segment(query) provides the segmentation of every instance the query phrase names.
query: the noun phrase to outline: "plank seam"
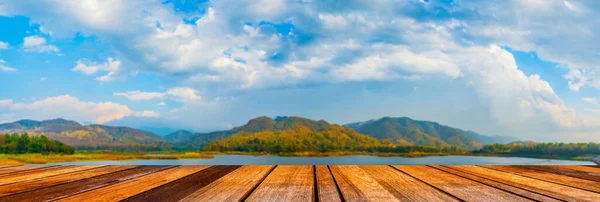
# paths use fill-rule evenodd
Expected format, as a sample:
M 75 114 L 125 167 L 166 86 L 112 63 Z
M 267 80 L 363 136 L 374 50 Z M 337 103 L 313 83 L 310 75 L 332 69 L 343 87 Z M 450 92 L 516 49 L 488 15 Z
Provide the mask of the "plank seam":
M 69 174 L 84 171 L 88 171 L 94 169 L 100 168 L 107 167 L 106 164 L 105 166 L 95 167 L 82 170 L 74 171 L 69 172 L 65 173 L 58 174 L 46 176 L 39 178 L 28 179 L 21 181 L 14 182 L 6 184 L 0 185 L 1 186 L 12 185 L 12 184 L 28 182 L 34 181 L 38 181 L 43 179 L 46 178 L 52 177 Z
M 577 172 L 575 173 L 582 172 L 578 174 L 585 175 L 586 175 L 590 173 L 591 172 L 586 172 L 582 171 L 574 170 L 566 168 L 554 168 L 556 169 L 560 169 L 571 170 L 569 171 L 554 172 L 550 171 L 541 169 L 539 169 L 535 167 L 523 167 L 519 166 L 518 168 L 530 170 L 540 172 L 555 174 L 565 176 L 567 176 L 580 179 L 587 180 L 591 181 L 600 182 L 600 180 L 591 179 L 580 176 L 576 176 L 572 174 L 571 175 L 567 174 L 562 174 L 562 172 Z
M 317 202 L 319 201 L 318 192 L 318 186 L 317 177 L 316 166 L 314 165 L 312 166 L 313 170 L 313 176 L 314 190 L 313 195 L 314 193 L 313 200 L 313 201 L 317 201 Z
M 523 177 L 534 179 L 547 182 L 550 183 L 556 184 L 573 188 L 584 191 L 587 191 L 596 193 L 600 193 L 600 192 L 592 190 L 589 190 L 584 188 L 576 187 L 569 185 L 552 181 L 550 181 L 543 179 L 529 176 L 523 175 L 520 174 L 507 171 L 505 171 L 497 169 L 485 167 L 478 165 L 476 166 L 480 167 L 498 171 L 511 174 L 517 175 Z M 588 181 L 590 181 L 589 179 Z
M 332 172 L 330 165 L 327 165 L 327 167 L 331 176 L 333 180 L 339 195 L 342 202 L 346 202 L 346 201 L 343 195 L 336 179 Z
M 444 167 L 453 170 L 463 173 L 474 175 L 488 180 L 492 181 L 509 186 L 531 192 L 544 196 L 558 200 L 562 201 L 566 201 L 563 199 L 562 199 L 545 194 L 519 187 L 509 184 L 499 181 L 492 179 L 488 177 L 482 176 L 475 173 L 471 173 L 463 171 L 446 166 L 442 166 Z
M 243 196 L 241 198 L 239 201 L 246 201 L 249 197 L 264 181 L 275 169 L 278 165 L 276 165 L 271 168 L 271 169 L 260 181 L 260 182 L 255 185 Z
M 446 168 L 468 175 L 472 175 L 478 177 L 504 185 L 508 186 L 513 188 L 522 190 L 526 192 L 529 192 L 540 195 L 559 200 L 563 201 L 565 201 L 560 199 L 542 194 L 532 191 L 528 190 L 508 184 L 497 181 L 480 176 L 473 174 L 465 172 L 464 172 L 444 166 Z M 483 183 L 476 180 L 467 178 L 454 173 L 451 173 L 447 171 L 438 168 L 432 167 L 432 168 L 451 174 L 460 177 L 468 179 L 472 181 L 475 181 L 485 185 L 499 189 L 506 192 L 526 198 L 531 200 L 538 201 L 538 200 L 516 193 L 506 190 Z
M 53 199 L 50 200 L 52 201 L 57 201 L 61 199 L 77 195 L 91 191 L 104 187 L 112 185 L 119 183 L 127 182 L 128 181 L 151 174 L 165 170 L 174 168 L 179 166 L 167 166 L 162 169 L 151 172 L 131 178 L 121 181 L 113 180 L 104 184 L 94 187 L 91 188 L 80 192 L 67 195 L 58 197 Z M 121 172 L 130 169 L 124 169 L 126 170 L 119 171 L 117 172 Z M 113 173 L 109 173 L 107 174 L 103 174 L 106 175 L 111 174 Z M 85 180 L 89 178 L 83 178 L 85 179 L 80 179 Z M 77 181 L 81 181 L 79 180 L 77 180 Z M 138 167 L 133 167 L 136 168 Z M 104 175 L 99 175 L 102 176 Z M 99 176 L 94 176 L 97 177 Z M 74 182 L 69 182 L 72 183 Z
M 93 177 L 89 177 L 87 178 L 82 178 L 70 181 L 62 182 L 63 183 L 51 184 L 53 185 L 39 187 L 27 190 L 22 190 L 17 192 L 2 196 L 0 198 L 7 197 L 16 194 L 20 194 L 26 192 L 32 192 L 41 189 L 62 185 L 64 184 L 76 182 L 81 180 L 85 180 Z M 134 167 L 117 171 L 116 172 L 119 172 L 124 171 L 138 167 L 137 165 L 136 167 Z M 98 177 L 114 173 L 114 172 L 110 172 L 112 173 L 101 174 L 103 175 L 93 176 L 94 177 Z M 107 167 L 109 166 L 105 166 L 101 167 L 97 167 L 100 168 L 102 168 Z M 88 170 L 81 170 L 84 171 L 90 171 Z M 93 169 L 97 169 L 97 168 L 93 168 Z M 79 172 L 81 171 L 76 171 Z M 5 185 L 0 185 L 3 186 Z
M 389 166 L 396 170 L 413 178 L 441 192 L 451 197 L 460 201 L 466 202 L 462 199 L 447 192 L 427 182 L 409 174 L 391 165 L 387 165 Z
M 27 173 L 33 173 L 37 171 L 44 170 L 57 167 L 59 166 L 41 166 L 38 168 L 27 170 L 18 170 L 11 172 L 4 173 L 0 174 L 0 178 L 5 178 L 3 177 L 9 176 L 14 174 Z

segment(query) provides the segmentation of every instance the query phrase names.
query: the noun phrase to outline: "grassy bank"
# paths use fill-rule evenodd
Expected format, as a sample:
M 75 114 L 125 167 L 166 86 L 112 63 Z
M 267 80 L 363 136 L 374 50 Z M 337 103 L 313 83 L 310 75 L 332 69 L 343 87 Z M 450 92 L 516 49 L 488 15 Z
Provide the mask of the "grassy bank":
M 139 153 L 76 153 L 71 155 L 57 154 L 41 155 L 43 154 L 0 154 L 0 165 L 12 165 L 35 164 L 41 164 L 59 162 L 90 161 L 125 160 L 150 160 L 173 159 L 189 159 L 210 158 L 214 158 L 214 156 L 210 154 L 197 152 L 181 152 L 179 153 Z

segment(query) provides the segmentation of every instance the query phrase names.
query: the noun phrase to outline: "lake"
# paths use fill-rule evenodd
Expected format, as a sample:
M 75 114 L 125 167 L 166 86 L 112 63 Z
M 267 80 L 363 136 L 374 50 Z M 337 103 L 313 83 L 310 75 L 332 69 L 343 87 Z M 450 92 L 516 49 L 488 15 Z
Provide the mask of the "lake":
M 328 164 L 331 165 L 352 165 L 359 164 L 382 165 L 395 164 L 418 165 L 426 164 L 447 165 L 596 165 L 592 162 L 586 161 L 558 160 L 538 159 L 534 158 L 512 157 L 465 156 L 436 156 L 411 158 L 403 157 L 385 157 L 361 155 L 347 156 L 315 157 L 292 157 L 270 156 L 229 155 L 215 155 L 215 158 L 209 159 L 191 159 L 169 160 L 141 160 L 119 161 L 98 161 L 53 163 L 52 165 L 269 165 L 284 165 L 297 164 L 320 165 Z

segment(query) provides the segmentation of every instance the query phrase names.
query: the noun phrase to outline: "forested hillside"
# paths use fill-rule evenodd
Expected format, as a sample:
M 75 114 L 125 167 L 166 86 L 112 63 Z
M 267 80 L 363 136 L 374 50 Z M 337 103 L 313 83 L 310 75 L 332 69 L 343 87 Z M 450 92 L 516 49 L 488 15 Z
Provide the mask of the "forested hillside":
M 16 133 L 12 134 L 0 134 L 0 153 L 11 154 L 37 153 L 48 154 L 53 153 L 70 154 L 74 154 L 74 148 L 64 144 L 58 141 L 50 139 L 44 135 L 36 136 L 30 136 L 26 133 L 20 134 L 22 135 Z

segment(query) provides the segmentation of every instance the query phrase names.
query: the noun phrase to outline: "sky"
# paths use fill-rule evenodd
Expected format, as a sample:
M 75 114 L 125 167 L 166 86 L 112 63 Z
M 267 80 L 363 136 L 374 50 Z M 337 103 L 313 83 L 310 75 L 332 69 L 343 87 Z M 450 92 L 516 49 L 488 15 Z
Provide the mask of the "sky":
M 0 1 L 0 123 L 26 119 L 42 120 L 62 117 L 85 124 L 122 125 L 141 128 L 186 129 L 201 132 L 226 129 L 243 124 L 257 116 L 299 116 L 342 124 L 386 117 L 408 117 L 436 122 L 489 135 L 513 136 L 524 140 L 582 142 L 600 140 L 600 1 L 552 0 L 491 0 L 487 1 L 427 0 L 318 1 L 314 0 L 221 0 L 217 1 L 191 0 L 88 0 L 74 1 L 50 0 Z

